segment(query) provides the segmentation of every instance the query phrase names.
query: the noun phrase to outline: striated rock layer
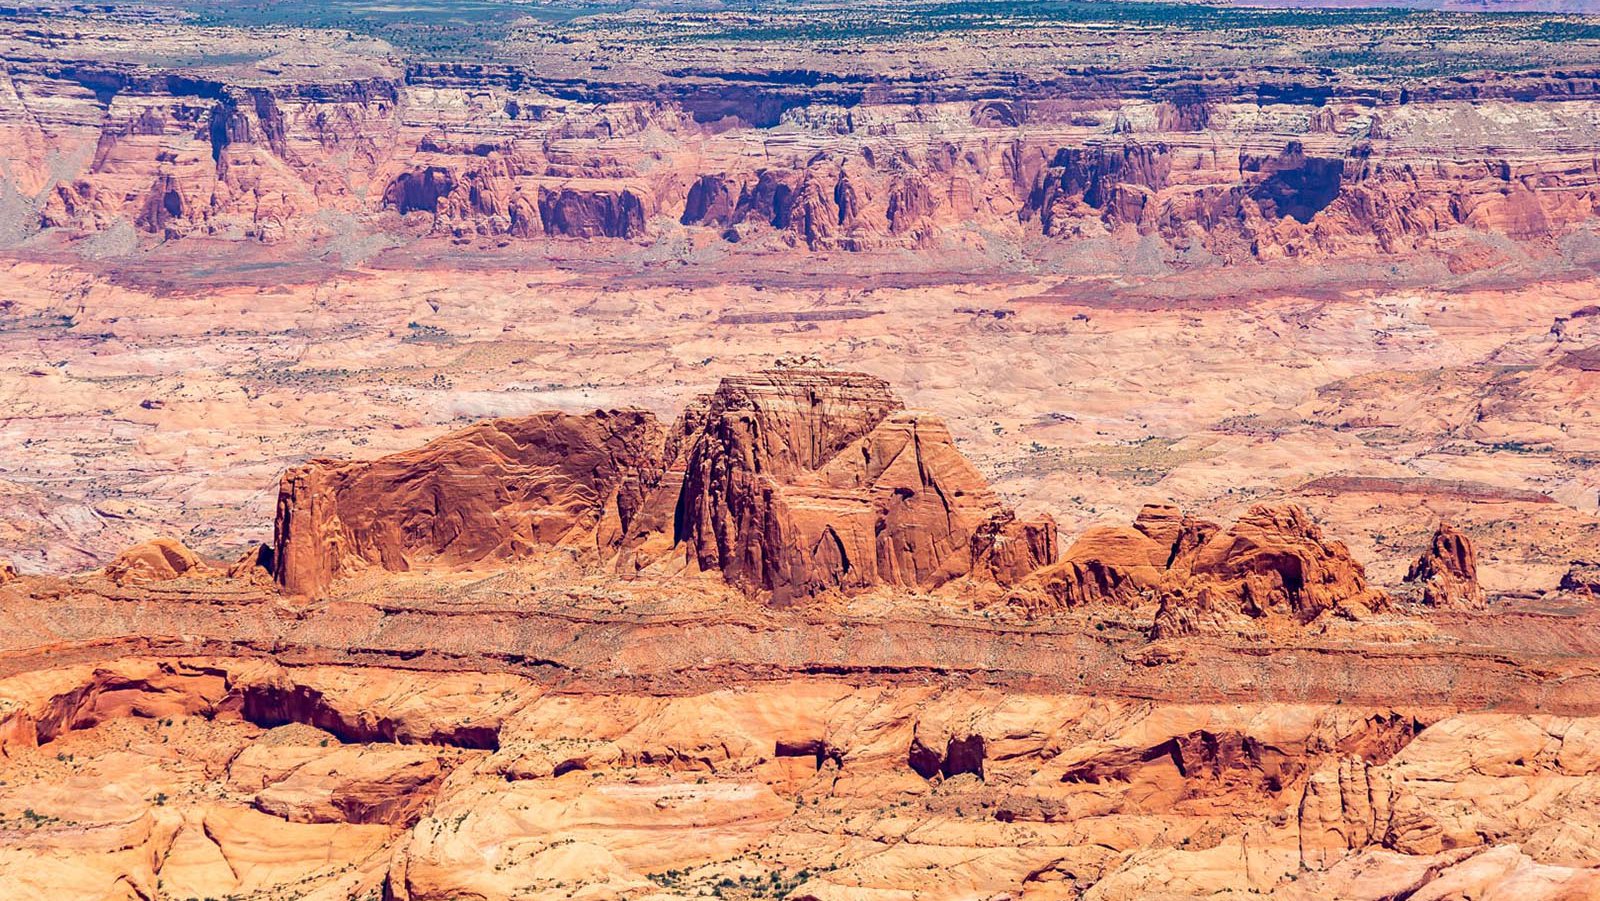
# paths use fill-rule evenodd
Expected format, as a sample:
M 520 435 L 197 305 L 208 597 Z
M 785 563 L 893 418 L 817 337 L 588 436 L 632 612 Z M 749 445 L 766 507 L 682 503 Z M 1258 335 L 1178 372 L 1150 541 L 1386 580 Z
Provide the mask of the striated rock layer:
M 1597 101 L 1592 72 L 1536 71 L 1510 76 L 1421 80 L 1404 88 L 1317 67 L 1180 71 L 1104 68 L 1032 72 L 953 71 L 919 78 L 855 77 L 809 82 L 785 72 L 721 72 L 713 64 L 633 77 L 626 44 L 598 63 L 559 42 L 543 47 L 540 66 L 408 62 L 380 44 L 278 35 L 286 56 L 320 59 L 319 65 L 163 69 L 143 63 L 144 44 L 173 42 L 172 34 L 46 19 L 19 21 L 0 30 L 0 131 L 17 151 L 8 172 L 20 236 L 43 228 L 266 240 L 337 236 L 339 222 L 357 221 L 378 231 L 654 243 L 685 234 L 699 241 L 853 251 L 971 241 L 974 226 L 1005 242 L 1040 236 L 1083 240 L 1122 232 L 1155 237 L 1176 252 L 1228 261 L 1415 249 L 1452 232 L 1480 232 L 1528 242 L 1563 235 L 1591 221 L 1600 202 L 1600 173 L 1589 153 Z M 180 40 L 224 57 L 241 49 L 231 31 L 187 29 Z M 582 77 L 543 74 L 565 66 Z

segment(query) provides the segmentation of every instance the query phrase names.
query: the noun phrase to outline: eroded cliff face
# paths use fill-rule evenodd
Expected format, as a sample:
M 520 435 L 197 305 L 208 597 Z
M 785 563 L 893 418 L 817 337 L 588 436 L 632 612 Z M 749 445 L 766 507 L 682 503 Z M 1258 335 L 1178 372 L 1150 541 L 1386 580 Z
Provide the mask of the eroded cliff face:
M 328 237 L 349 228 L 463 236 L 662 242 L 674 238 L 815 250 L 853 250 L 1131 234 L 1157 237 L 1175 251 L 1227 261 L 1412 249 L 1459 229 L 1533 240 L 1560 235 L 1591 219 L 1600 200 L 1600 171 L 1586 149 L 1593 144 L 1594 80 L 1577 73 L 1530 73 L 1467 86 L 1447 80 L 1396 90 L 1325 72 L 1102 73 L 983 85 L 966 73 L 912 89 L 889 81 L 857 87 L 773 81 L 764 97 L 743 97 L 753 74 L 684 73 L 682 81 L 596 83 L 587 90 L 513 66 L 410 64 L 381 52 L 320 48 L 327 65 L 170 71 L 95 57 L 104 46 L 43 27 L 12 31 L 0 89 L 0 130 L 18 150 L 5 178 L 19 206 L 18 236 L 42 227 L 90 234 L 128 226 L 153 236 L 201 235 L 262 240 Z M 197 29 L 198 44 L 223 38 Z

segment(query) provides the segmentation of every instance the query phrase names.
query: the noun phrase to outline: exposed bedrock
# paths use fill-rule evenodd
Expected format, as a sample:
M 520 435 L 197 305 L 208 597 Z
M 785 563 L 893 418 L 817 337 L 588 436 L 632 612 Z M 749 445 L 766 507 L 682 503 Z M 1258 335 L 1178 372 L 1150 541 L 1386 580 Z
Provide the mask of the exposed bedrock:
M 854 590 L 881 584 L 930 589 L 972 573 L 1006 584 L 1054 557 L 1053 524 L 1018 522 L 954 446 L 947 429 L 937 418 L 905 412 L 885 381 L 865 375 L 797 370 L 726 379 L 707 402 L 702 432 L 686 449 L 683 489 L 676 503 L 675 530 L 701 568 L 719 570 L 735 585 L 770 593 L 778 604 L 833 589 Z
M 1596 892 L 1596 718 L 1330 702 L 1162 703 L 1007 686 L 865 685 L 802 678 L 677 694 L 555 692 L 523 678 L 477 671 L 421 673 L 389 668 L 281 666 L 264 660 L 132 657 L 26 673 L 0 680 L 0 761 L 25 813 L 9 818 L 11 881 L 31 896 L 96 897 L 129 882 L 183 893 L 234 890 L 243 871 L 279 895 L 334 885 L 333 896 L 383 896 L 416 899 L 513 897 L 528 884 L 656 892 L 663 877 L 709 897 L 721 882 L 814 898 L 861 898 L 864 886 L 920 885 L 942 899 L 1024 892 L 1041 897 L 1148 897 L 1150 884 L 1185 886 L 1174 898 L 1237 890 L 1273 897 L 1590 898 Z M 254 722 L 241 697 L 268 684 L 320 693 L 329 724 Z M 784 876 L 768 862 L 753 879 L 723 865 L 779 845 Z M 465 724 L 494 730 L 498 745 L 453 747 L 450 729 Z M 870 838 L 841 850 L 839 837 L 888 834 L 916 853 L 901 860 Z M 352 729 L 351 722 L 396 721 L 393 737 Z M 88 772 L 62 787 L 40 777 L 81 767 Z M 494 854 L 516 843 L 531 849 L 510 858 Z
M 184 715 L 240 719 L 268 728 L 292 723 L 312 726 L 345 743 L 396 743 L 493 750 L 499 747 L 504 702 L 487 704 L 474 694 L 484 685 L 484 677 L 390 674 L 376 682 L 358 670 L 338 667 L 290 669 L 265 660 L 180 661 L 127 658 L 100 665 L 82 665 L 42 671 L 15 678 L 10 684 L 27 689 L 28 703 L 0 707 L 0 749 L 12 744 L 43 745 L 66 733 L 123 717 L 157 718 Z M 525 679 L 491 676 L 497 686 L 523 686 Z
M 1427 605 L 1438 607 L 1475 608 L 1484 604 L 1484 593 L 1477 580 L 1476 554 L 1470 539 L 1447 523 L 1440 522 L 1429 545 L 1411 566 L 1405 578 L 1405 582 L 1418 584 L 1422 590 L 1421 600 Z
M 335 578 L 371 566 L 401 572 L 420 564 L 460 565 L 529 555 L 535 547 L 561 545 L 592 548 L 616 543 L 658 479 L 663 431 L 651 413 L 627 410 L 577 415 L 554 413 L 479 423 L 418 449 L 363 463 L 318 461 L 287 471 L 281 481 L 275 530 L 275 576 L 288 592 L 316 594 Z
M 127 549 L 114 558 L 104 569 L 106 577 L 120 585 L 167 581 L 192 572 L 198 574 L 206 572 L 208 568 L 194 552 L 177 541 L 160 538 Z

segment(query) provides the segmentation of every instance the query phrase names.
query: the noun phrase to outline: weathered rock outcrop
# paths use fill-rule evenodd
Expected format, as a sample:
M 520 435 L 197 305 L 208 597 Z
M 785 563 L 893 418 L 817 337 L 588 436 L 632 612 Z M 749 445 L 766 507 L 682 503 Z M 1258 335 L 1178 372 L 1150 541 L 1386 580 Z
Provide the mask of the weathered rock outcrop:
M 1194 550 L 1218 529 L 1215 525 L 1185 516 L 1175 506 L 1146 504 L 1131 527 L 1095 527 L 1088 530 L 1067 550 L 1058 564 L 1042 569 L 1028 580 L 1031 591 L 1018 591 L 1017 598 L 1029 606 L 1059 609 L 1091 604 L 1110 604 L 1132 608 L 1155 599 L 1176 567 L 1179 574 L 1184 573 Z
M 422 816 L 449 770 L 440 749 L 421 747 L 349 747 L 340 748 L 298 767 L 284 779 L 270 785 L 256 795 L 254 807 L 293 823 L 336 823 L 412 825 Z
M 1191 552 L 1175 559 L 1152 630 L 1154 638 L 1205 631 L 1224 630 L 1256 620 L 1279 617 L 1303 625 L 1331 611 L 1359 615 L 1388 605 L 1387 596 L 1369 586 L 1364 569 L 1341 541 L 1327 539 L 1302 508 L 1292 505 L 1277 507 L 1257 505 L 1227 529 L 1218 530 Z
M 600 411 L 582 416 L 554 413 L 480 423 L 415 450 L 364 463 L 319 461 L 288 471 L 281 480 L 272 564 L 278 583 L 292 593 L 317 594 L 339 577 L 372 566 L 404 572 L 420 564 L 458 566 L 486 559 L 513 559 L 555 545 L 594 550 L 596 559 L 617 554 L 640 567 L 679 553 L 700 569 L 720 572 L 731 584 L 782 603 L 832 590 L 850 592 L 882 585 L 930 589 L 966 575 L 1007 586 L 1056 557 L 1054 523 L 1018 520 L 957 449 L 942 421 L 906 411 L 885 381 L 863 374 L 782 368 L 725 380 L 715 393 L 688 408 L 669 436 L 648 412 Z
M 288 471 L 281 479 L 273 559 L 277 581 L 289 592 L 316 594 L 338 577 L 371 566 L 403 572 L 420 563 L 455 565 L 525 556 L 538 546 L 609 547 L 627 530 L 646 492 L 655 486 L 664 435 L 653 414 L 624 409 L 580 415 L 553 413 L 479 423 L 414 450 L 363 463 L 317 461 Z
M 1447 523 L 1441 522 L 1433 535 L 1429 546 L 1411 566 L 1405 578 L 1408 583 L 1420 583 L 1423 603 L 1437 607 L 1477 608 L 1483 605 L 1484 594 L 1477 580 L 1477 568 L 1475 551 L 1470 540 Z
M 558 189 L 542 188 L 539 193 L 538 207 L 546 235 L 576 238 L 632 238 L 644 234 L 646 210 L 638 194 L 631 190 L 607 186 L 585 189 L 563 185 Z
M 767 593 L 779 604 L 831 590 L 850 591 L 885 585 L 930 589 L 974 572 L 1007 584 L 1054 557 L 1053 524 L 1018 522 L 957 449 L 942 421 L 904 410 L 886 382 L 863 374 L 797 370 L 777 370 L 726 380 L 706 402 L 699 433 L 685 446 L 684 479 L 676 505 L 676 534 L 700 568 L 718 571 L 745 590 Z
M 127 585 L 172 580 L 192 571 L 206 569 L 205 565 L 194 552 L 179 542 L 171 539 L 159 538 L 127 549 L 107 564 L 104 570 L 106 576 L 118 585 Z
M 1593 595 L 1600 594 L 1600 563 L 1585 561 L 1574 561 L 1564 574 L 1559 584 L 1561 590 Z
M 1159 602 L 1152 634 L 1160 637 L 1204 631 L 1228 631 L 1254 620 L 1280 617 L 1303 625 L 1334 609 L 1354 613 L 1386 606 L 1386 596 L 1368 586 L 1364 570 L 1341 542 L 1326 539 L 1301 507 L 1255 506 L 1229 528 L 1190 517 L 1168 505 L 1146 505 L 1131 527 L 1095 527 L 1087 531 L 1068 549 L 1059 563 L 1036 570 L 1012 593 L 1011 600 L 1033 611 L 1103 605 L 1132 609 Z

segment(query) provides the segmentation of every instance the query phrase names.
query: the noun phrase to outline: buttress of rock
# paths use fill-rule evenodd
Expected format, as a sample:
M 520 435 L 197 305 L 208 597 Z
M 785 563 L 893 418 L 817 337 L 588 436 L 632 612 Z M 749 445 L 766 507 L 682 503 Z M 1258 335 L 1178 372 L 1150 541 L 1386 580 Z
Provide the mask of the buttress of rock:
M 1481 607 L 1484 602 L 1484 594 L 1478 582 L 1475 551 L 1470 539 L 1447 523 L 1440 522 L 1428 547 L 1411 566 L 1404 580 L 1409 583 L 1421 583 L 1423 603 L 1433 607 L 1474 608 Z
M 730 582 L 752 592 L 768 592 L 778 605 L 831 590 L 853 591 L 881 585 L 930 589 L 970 574 L 1008 584 L 1055 557 L 1053 522 L 1018 522 L 959 451 L 940 419 L 906 411 L 885 381 L 865 374 L 785 369 L 726 379 L 705 404 L 701 431 L 684 449 L 684 478 L 675 509 L 675 535 L 701 569 L 721 571 Z
M 554 413 L 480 423 L 418 449 L 363 463 L 319 461 L 287 471 L 281 482 L 272 563 L 277 582 L 289 593 L 317 595 L 342 576 L 373 566 L 392 571 L 527 557 L 543 546 L 593 549 L 595 559 L 638 569 L 671 562 L 721 574 L 731 585 L 781 604 L 831 591 L 851 592 L 882 586 L 931 589 L 964 576 L 1008 586 L 1056 557 L 1054 522 L 1018 520 L 959 451 L 941 420 L 907 411 L 885 381 L 862 374 L 793 367 L 725 379 L 714 393 L 691 404 L 671 431 L 643 411 L 598 411 L 584 416 Z

